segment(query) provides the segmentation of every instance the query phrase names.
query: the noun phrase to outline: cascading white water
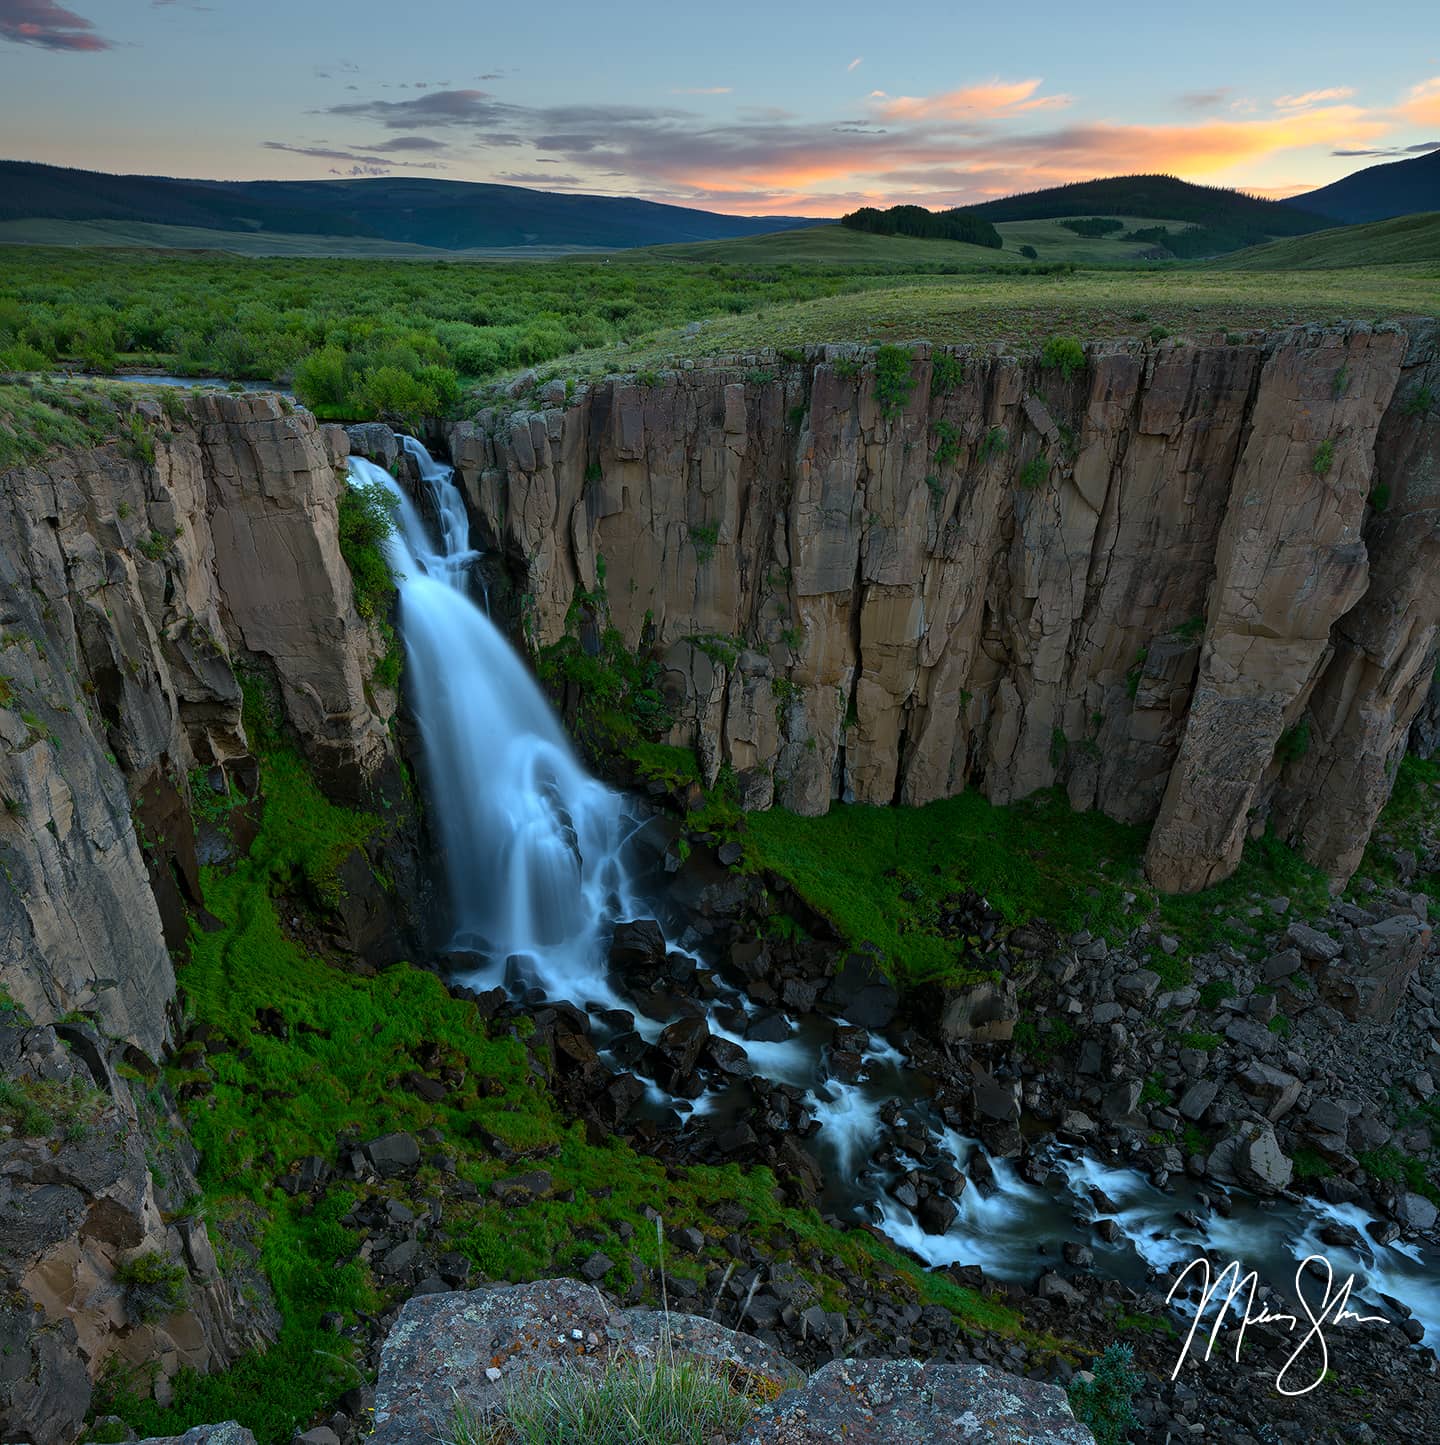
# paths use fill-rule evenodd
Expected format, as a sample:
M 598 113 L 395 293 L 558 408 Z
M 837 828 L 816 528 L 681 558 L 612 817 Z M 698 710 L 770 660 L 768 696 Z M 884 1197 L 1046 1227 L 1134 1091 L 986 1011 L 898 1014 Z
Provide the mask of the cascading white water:
M 419 510 L 385 470 L 356 457 L 349 464 L 356 484 L 383 488 L 396 506 L 397 528 L 386 549 L 400 592 L 400 622 L 407 654 L 407 687 L 422 740 L 432 810 L 440 833 L 454 919 L 454 947 L 482 953 L 490 962 L 465 982 L 540 986 L 550 996 L 615 1008 L 634 1008 L 611 983 L 605 965 L 605 943 L 616 920 L 648 916 L 623 859 L 634 826 L 619 795 L 586 774 L 540 688 L 504 637 L 469 595 L 474 564 L 465 505 L 450 468 L 435 462 L 419 442 L 406 437 L 438 520 L 438 546 Z M 932 1264 L 978 1263 L 997 1276 L 1034 1277 L 1037 1246 L 1089 1240 L 1096 1189 L 1116 1204 L 1117 1241 L 1095 1245 L 1097 1260 L 1116 1275 L 1170 1268 L 1208 1248 L 1277 1275 L 1286 1262 L 1313 1252 L 1330 1253 L 1342 1273 L 1353 1269 L 1367 1300 L 1383 1291 L 1409 1305 L 1433 1342 L 1440 1338 L 1440 1305 L 1433 1260 L 1411 1245 L 1373 1243 L 1360 1210 L 1310 1200 L 1286 1211 L 1263 1211 L 1238 1193 L 1228 1216 L 1186 1193 L 1202 1227 L 1176 1228 L 1177 1197 L 1155 1188 L 1136 1172 L 1063 1151 L 1053 1160 L 1063 1185 L 1054 1194 L 1021 1180 L 1011 1160 L 995 1159 L 959 1197 L 957 1221 L 945 1235 L 926 1235 L 911 1211 L 884 1192 L 869 1165 L 882 1135 L 881 1106 L 914 1090 L 899 1052 L 874 1036 L 863 1053 L 868 1074 L 855 1084 L 822 1078 L 818 1020 L 792 1021 L 790 1038 L 769 1044 L 746 1039 L 710 1017 L 711 1031 L 744 1047 L 760 1075 L 806 1089 L 829 1175 L 867 1205 L 889 1236 Z M 948 1128 L 933 1130 L 934 1150 L 972 1178 L 980 1145 Z M 1334 1221 L 1357 1229 L 1360 1241 L 1354 1250 L 1322 1247 L 1317 1230 Z M 651 1102 L 709 1114 L 723 1103 L 718 1089 L 692 1103 L 673 1100 L 650 1081 Z M 755 1011 L 744 996 L 718 985 L 733 1013 Z M 639 1016 L 635 1026 L 649 1042 L 662 1025 Z
M 396 507 L 396 527 L 385 546 L 397 582 L 410 697 L 422 743 L 432 811 L 441 838 L 453 917 L 453 948 L 474 951 L 491 960 L 480 982 L 535 982 L 550 992 L 608 1003 L 616 1001 L 600 967 L 603 938 L 617 917 L 635 916 L 630 880 L 620 854 L 633 827 L 618 796 L 585 773 L 537 683 L 498 629 L 468 595 L 473 560 L 464 502 L 449 469 L 434 462 L 419 442 L 407 437 L 406 450 L 416 459 L 440 523 L 437 547 L 419 510 L 389 474 L 366 459 L 351 458 L 350 469 L 357 486 L 382 488 Z

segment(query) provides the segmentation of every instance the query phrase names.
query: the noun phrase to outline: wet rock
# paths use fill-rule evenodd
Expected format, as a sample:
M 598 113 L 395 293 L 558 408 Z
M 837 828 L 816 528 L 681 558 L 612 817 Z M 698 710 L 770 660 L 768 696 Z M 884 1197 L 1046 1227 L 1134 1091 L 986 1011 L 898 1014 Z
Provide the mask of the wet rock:
M 1120 1081 L 1105 1092 L 1101 1106 L 1102 1117 L 1106 1122 L 1114 1123 L 1132 1120 L 1136 1115 L 1143 1086 L 1142 1081 L 1133 1079 Z
M 893 1019 L 899 1004 L 898 993 L 873 960 L 863 954 L 851 953 L 827 988 L 825 998 L 826 1005 L 853 1025 L 872 1030 L 884 1029 Z
M 1253 1062 L 1237 1073 L 1236 1078 L 1241 1088 L 1257 1100 L 1271 1122 L 1279 1120 L 1293 1108 L 1302 1089 L 1299 1078 L 1259 1062 Z
M 711 1037 L 704 1018 L 690 1017 L 677 1020 L 662 1031 L 655 1046 L 655 1051 L 663 1062 L 672 1083 L 684 1081 L 693 1073 L 702 1053 Z
M 658 975 L 666 955 L 667 947 L 662 930 L 654 920 L 644 919 L 617 923 L 611 942 L 609 957 L 611 967 L 623 973 L 635 972 L 650 968 Z

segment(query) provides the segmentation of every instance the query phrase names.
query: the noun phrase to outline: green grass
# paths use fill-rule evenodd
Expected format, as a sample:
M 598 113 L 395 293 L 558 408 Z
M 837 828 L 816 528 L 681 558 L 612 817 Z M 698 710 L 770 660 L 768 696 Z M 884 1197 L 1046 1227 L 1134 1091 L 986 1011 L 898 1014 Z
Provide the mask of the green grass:
M 114 1410 L 144 1434 L 171 1434 L 201 1422 L 237 1417 L 266 1445 L 280 1445 L 360 1377 L 348 1343 L 319 1327 L 324 1313 L 373 1314 L 382 1297 L 357 1253 L 361 1238 L 342 1222 L 355 1200 L 351 1186 L 334 1185 L 313 1211 L 272 1184 L 295 1161 L 312 1153 L 333 1160 L 341 1136 L 362 1140 L 395 1130 L 438 1130 L 460 1176 L 478 1186 L 477 1203 L 446 1199 L 447 1244 L 474 1260 L 481 1278 L 513 1281 L 570 1273 L 597 1247 L 625 1262 L 633 1253 L 654 1270 L 660 1249 L 643 1219 L 648 1207 L 672 1225 L 696 1225 L 710 1240 L 709 1259 L 667 1258 L 669 1273 L 702 1280 L 707 1265 L 725 1258 L 715 1212 L 726 1203 L 743 1208 L 753 1240 L 793 1260 L 820 1301 L 839 1306 L 830 1260 L 905 1297 L 944 1305 L 965 1329 L 1036 1339 L 1008 1307 L 925 1271 L 864 1231 L 828 1227 L 815 1210 L 785 1206 L 768 1169 L 674 1168 L 634 1152 L 622 1139 L 588 1143 L 583 1125 L 567 1122 L 534 1072 L 521 1027 L 487 1026 L 469 1003 L 453 998 L 434 975 L 401 964 L 369 979 L 331 966 L 304 948 L 283 921 L 336 896 L 335 867 L 375 832 L 376 818 L 325 801 L 297 757 L 277 746 L 254 683 L 247 687 L 246 726 L 263 750 L 264 809 L 252 852 L 230 871 L 203 869 L 206 904 L 223 925 L 216 933 L 196 929 L 180 982 L 187 1018 L 207 1024 L 233 1046 L 208 1055 L 209 1089 L 185 1105 L 186 1120 L 200 1155 L 204 1211 L 214 1221 L 257 1219 L 261 1259 L 285 1321 L 280 1337 L 267 1352 L 248 1355 L 226 1373 L 205 1377 L 182 1371 L 167 1409 L 146 1398 L 146 1375 L 109 1377 L 97 1398 L 97 1413 Z M 540 1158 L 554 1180 L 556 1196 L 515 1209 L 488 1202 L 488 1185 Z M 465 1080 L 434 1103 L 399 1085 L 404 1072 L 434 1072 L 437 1062 Z M 425 1163 L 415 1185 L 422 1195 L 438 1192 L 439 1174 Z M 622 1291 L 631 1282 L 629 1264 L 621 1263 L 607 1283 Z M 172 1072 L 173 1084 L 194 1083 L 195 1070 Z M 646 758 L 672 770 L 676 761 L 655 751 Z
M 779 809 L 747 815 L 746 853 L 748 864 L 780 875 L 851 944 L 875 944 L 896 980 L 908 983 L 973 974 L 964 962 L 963 943 L 942 938 L 934 928 L 949 896 L 969 888 L 981 893 L 1012 925 L 1041 916 L 1063 930 L 1089 929 L 1118 941 L 1128 925 L 1121 895 L 1135 881 L 1139 833 L 1096 812 L 1072 813 L 1062 794 L 1052 790 L 1006 807 L 996 807 L 972 792 L 914 809 L 837 805 L 821 818 L 803 818 Z
M 42 383 L 28 384 L 0 384 L 0 471 L 37 460 L 59 447 L 91 447 L 117 435 L 118 423 L 114 403 L 97 388 L 58 387 Z
M 1420 857 L 1427 851 L 1426 836 L 1440 828 L 1440 759 L 1422 759 L 1409 753 L 1401 759 L 1389 799 L 1376 824 L 1353 882 L 1369 879 L 1382 886 L 1397 887 L 1402 880 L 1393 855 L 1405 849 Z M 1433 870 L 1422 870 L 1406 885 L 1440 903 L 1440 878 Z M 1354 885 L 1348 895 L 1363 904 L 1364 897 Z M 1380 842 L 1382 836 L 1393 841 Z
M 1308 271 L 1355 267 L 1410 265 L 1425 269 L 1432 281 L 1436 279 L 1440 258 L 1440 212 L 1430 212 L 1354 226 L 1341 227 L 1252 247 L 1210 263 L 1215 269 L 1229 271 Z
M 1208 337 L 1306 323 L 1331 324 L 1353 319 L 1380 320 L 1412 314 L 1440 315 L 1440 289 L 1425 268 L 1375 267 L 1322 271 L 1250 273 L 1176 266 L 1161 268 L 1047 274 L 1033 270 L 954 276 L 871 277 L 852 289 L 709 320 L 691 336 L 678 329 L 662 330 L 625 349 L 601 348 L 566 359 L 564 373 L 590 376 L 649 368 L 725 354 L 828 343 L 926 340 L 947 346 L 1001 341 L 1034 349 L 1055 333 L 1092 341 L 1145 334 Z
M 714 1361 L 675 1354 L 666 1341 L 655 1358 L 615 1350 L 598 1376 L 567 1362 L 558 1369 L 531 1374 L 511 1383 L 501 1412 L 483 1417 L 458 1404 L 453 1432 L 444 1445 L 709 1445 L 714 1438 L 731 1439 L 745 1426 L 759 1401 L 731 1382 L 731 1371 Z
M 1229 880 L 1194 895 L 1154 895 L 1141 873 L 1146 829 L 1116 822 L 1095 811 L 1074 812 L 1060 791 L 1049 790 L 1001 808 L 970 792 L 914 809 L 835 804 L 822 818 L 804 818 L 778 809 L 745 815 L 746 866 L 771 872 L 784 880 L 851 945 L 872 944 L 897 982 L 911 984 L 933 979 L 967 980 L 976 976 L 961 943 L 941 937 L 934 927 L 948 897 L 970 888 L 986 897 L 1011 926 L 1041 918 L 1065 933 L 1085 929 L 1118 943 L 1150 908 L 1156 941 L 1149 964 L 1170 988 L 1189 980 L 1189 956 L 1226 944 L 1253 951 L 1276 919 L 1267 912 L 1259 921 L 1247 916 L 1258 900 L 1286 894 L 1299 917 L 1322 911 L 1329 899 L 1325 877 L 1270 835 L 1246 843 L 1240 867 Z M 1158 948 L 1158 935 L 1176 936 L 1181 946 L 1172 957 Z M 1137 895 L 1135 910 L 1127 913 L 1122 900 L 1126 890 Z

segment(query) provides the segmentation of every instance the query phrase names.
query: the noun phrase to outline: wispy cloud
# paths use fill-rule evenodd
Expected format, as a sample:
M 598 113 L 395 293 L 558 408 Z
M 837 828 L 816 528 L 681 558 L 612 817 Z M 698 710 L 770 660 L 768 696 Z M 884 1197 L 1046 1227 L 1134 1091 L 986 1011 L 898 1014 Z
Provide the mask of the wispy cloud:
M 1067 95 L 1036 96 L 1042 83 L 1039 79 L 1005 82 L 997 80 L 924 97 L 890 97 L 879 91 L 873 92 L 871 98 L 880 114 L 889 119 L 968 119 L 1021 113 L 1032 110 L 1062 107 L 1071 103 Z
M 849 62 L 846 68 L 847 73 L 854 72 L 863 62 L 864 56 L 857 56 Z
M 1235 94 L 1234 88 L 1229 86 L 1219 86 L 1209 90 L 1194 91 L 1182 93 L 1179 97 L 1179 104 L 1187 110 L 1198 111 L 1210 111 L 1217 110 L 1231 102 Z
M 262 142 L 263 149 L 289 153 L 313 159 L 352 163 L 372 169 L 364 173 L 382 174 L 395 167 L 431 170 L 444 168 L 439 161 L 411 161 L 387 159 L 379 155 L 371 153 L 399 148 L 395 143 L 366 147 L 364 153 L 321 145 L 303 145 L 274 141 Z M 426 146 L 439 146 L 439 142 L 428 142 Z
M 727 95 L 732 93 L 733 88 L 729 86 L 716 86 L 712 87 L 673 87 L 669 93 L 679 95 L 695 95 L 704 96 Z
M 1318 105 L 1351 98 L 1355 93 L 1353 87 L 1339 86 L 1308 91 L 1297 95 L 1290 95 L 1278 97 L 1275 102 L 1276 106 L 1283 109 L 1293 109 Z
M 1440 150 L 1440 139 L 1401 147 L 1366 149 L 1335 149 L 1330 154 L 1339 157 L 1368 157 L 1401 158 L 1418 155 Z
M 97 32 L 93 22 L 51 0 L 0 0 L 0 38 L 19 44 L 29 44 L 56 51 L 95 52 L 114 48 L 114 43 Z
M 580 178 L 569 174 L 532 171 L 505 171 L 497 173 L 496 179 L 517 185 L 551 187 L 574 187 L 582 184 Z
M 1408 122 L 1417 125 L 1440 125 L 1440 74 L 1429 78 L 1410 88 L 1399 108 L 1402 115 Z
M 1096 119 L 1059 124 L 1056 110 L 1071 103 L 1065 94 L 1046 94 L 1039 79 L 992 80 L 925 97 L 896 97 L 873 91 L 865 115 L 819 119 L 772 108 L 740 107 L 721 119 L 693 108 L 629 105 L 526 106 L 502 100 L 488 90 L 438 90 L 402 99 L 358 99 L 328 108 L 327 115 L 382 128 L 378 146 L 355 146 L 373 159 L 394 139 L 455 135 L 480 152 L 509 146 L 529 153 L 506 176 L 536 175 L 539 183 L 564 184 L 538 168 L 558 161 L 575 183 L 732 210 L 833 215 L 856 204 L 905 201 L 944 206 L 1101 175 L 1155 170 L 1201 179 L 1238 180 L 1259 162 L 1296 151 L 1367 150 L 1391 145 L 1399 112 L 1317 100 L 1240 112 L 1224 87 L 1203 94 L 1213 111 L 1179 123 L 1151 125 Z M 1440 77 L 1413 88 L 1402 103 L 1422 111 L 1440 101 Z

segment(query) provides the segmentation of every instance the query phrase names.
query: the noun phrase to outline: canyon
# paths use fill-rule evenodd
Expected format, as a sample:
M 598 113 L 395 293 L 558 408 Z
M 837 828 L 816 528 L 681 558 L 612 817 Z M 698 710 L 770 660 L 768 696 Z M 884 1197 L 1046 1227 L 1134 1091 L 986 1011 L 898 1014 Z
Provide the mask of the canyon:
M 661 659 L 674 744 L 695 749 L 707 784 L 733 773 L 742 805 L 816 815 L 847 803 L 917 806 L 973 788 L 1001 805 L 1058 785 L 1075 808 L 1151 826 L 1145 868 L 1160 891 L 1198 891 L 1231 875 L 1247 838 L 1271 829 L 1342 887 L 1357 869 L 1408 745 L 1428 755 L 1436 745 L 1440 535 L 1440 327 L 1419 323 L 1090 345 L 1077 365 L 992 350 L 827 347 L 575 384 L 522 377 L 469 420 L 426 428 L 444 443 L 499 591 L 495 605 L 535 647 L 613 624 L 629 648 Z M 222 1370 L 278 1328 L 255 1262 L 222 1271 L 206 1220 L 186 1210 L 198 1163 L 157 1067 L 191 1042 L 176 984 L 192 928 L 210 926 L 199 868 L 234 860 L 254 819 L 219 839 L 205 817 L 210 794 L 258 801 L 259 775 L 246 695 L 266 691 L 328 798 L 397 813 L 384 841 L 347 857 L 332 943 L 361 970 L 436 948 L 430 896 L 412 885 L 425 825 L 407 815 L 406 709 L 384 669 L 384 619 L 362 616 L 342 550 L 341 499 L 351 452 L 372 456 L 420 497 L 413 461 L 388 428 L 325 427 L 278 395 L 212 395 L 134 402 L 131 441 L 58 454 L 0 477 L 0 984 L 0 1062 L 7 1076 L 56 1087 L 78 1102 L 88 1133 L 54 1142 L 0 1136 L 4 1366 L 0 1373 L 0 1429 L 42 1442 L 74 1440 L 107 1361 L 158 1362 L 157 1398 L 181 1369 Z M 127 1263 L 160 1257 L 188 1279 L 188 1304 L 160 1322 L 128 1307 Z M 1395 902 L 1405 935 L 1390 1014 L 1430 944 L 1422 905 Z M 141 1142 L 159 1131 L 176 1141 L 162 1169 Z M 1127 986 L 1112 960 L 1102 989 Z
M 1075 806 L 1153 825 L 1146 869 L 1162 891 L 1196 891 L 1233 871 L 1245 838 L 1271 827 L 1341 885 L 1354 871 L 1434 672 L 1440 603 L 1433 588 L 1440 482 L 1435 423 L 1415 401 L 1440 387 L 1436 326 L 1420 319 L 1409 330 L 1356 326 L 1199 340 L 1094 344 L 1073 369 L 987 347 L 963 354 L 900 347 L 888 397 L 877 380 L 877 349 L 833 347 L 719 359 L 715 366 L 579 385 L 514 383 L 494 407 L 449 429 L 448 444 L 485 544 L 503 552 L 537 641 L 562 636 L 577 592 L 597 595 L 628 643 L 661 651 L 678 714 L 671 741 L 696 747 L 710 783 L 724 764 L 735 770 L 744 806 L 823 814 L 835 800 L 916 806 L 973 787 L 1002 804 L 1058 783 Z

